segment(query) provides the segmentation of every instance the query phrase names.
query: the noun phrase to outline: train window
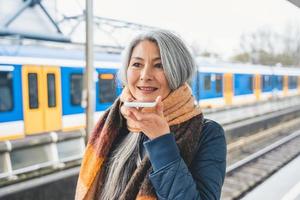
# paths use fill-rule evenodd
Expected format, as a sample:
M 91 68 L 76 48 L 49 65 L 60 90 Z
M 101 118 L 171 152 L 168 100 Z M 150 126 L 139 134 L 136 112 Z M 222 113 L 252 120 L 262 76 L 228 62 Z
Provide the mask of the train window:
M 293 76 L 293 85 L 296 89 L 297 85 L 298 80 L 297 82 L 297 76 Z
M 251 91 L 253 91 L 253 83 L 254 85 L 253 80 L 253 76 L 250 76 L 249 79 L 249 83 L 248 81 L 249 85 L 248 84 L 249 88 L 247 88 Z
M 29 105 L 30 109 L 34 109 L 38 108 L 38 80 L 37 73 L 29 73 L 28 76 L 28 83 L 29 99 Z
M 268 88 L 272 86 L 271 79 L 272 78 L 268 75 L 263 75 L 263 88 Z
M 55 74 L 51 73 L 52 74 L 47 74 L 47 81 L 48 97 L 48 107 L 56 107 L 56 96 L 55 79 Z
M 114 74 L 99 74 L 99 82 L 98 80 L 99 86 L 99 102 L 102 103 L 109 103 L 113 102 L 116 98 L 117 97 L 116 92 L 116 83 Z
M 71 86 L 70 90 L 71 98 L 71 104 L 75 106 L 81 105 L 82 97 L 83 79 L 83 74 L 79 74 L 80 73 L 76 74 L 71 74 L 71 82 L 70 86 Z
M 13 96 L 12 77 L 12 72 L 0 72 L 0 112 L 4 112 L 9 111 L 13 109 Z
M 216 92 L 218 93 L 222 92 L 222 75 L 216 75 Z
M 211 75 L 205 75 L 204 78 L 204 89 L 206 90 L 210 90 L 211 88 Z
M 283 80 L 282 76 L 277 76 L 277 80 L 276 78 L 277 83 L 276 81 L 277 86 L 282 86 L 283 82 Z
M 297 76 L 289 76 L 288 78 L 288 82 L 289 88 L 293 88 L 291 89 L 296 88 L 297 88 Z
M 283 77 L 279 77 L 278 76 L 280 85 L 283 85 Z

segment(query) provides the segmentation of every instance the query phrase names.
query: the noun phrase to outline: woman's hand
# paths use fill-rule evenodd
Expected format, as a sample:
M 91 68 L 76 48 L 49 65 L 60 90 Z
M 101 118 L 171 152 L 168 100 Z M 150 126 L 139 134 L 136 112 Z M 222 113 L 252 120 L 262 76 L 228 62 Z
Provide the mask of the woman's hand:
M 122 115 L 127 119 L 128 126 L 139 129 L 146 135 L 151 139 L 161 136 L 165 134 L 170 133 L 170 129 L 166 119 L 165 118 L 163 114 L 163 104 L 161 100 L 161 96 L 156 97 L 156 102 L 155 112 L 147 113 L 149 112 L 143 112 L 142 109 L 135 108 L 122 106 L 121 111 Z

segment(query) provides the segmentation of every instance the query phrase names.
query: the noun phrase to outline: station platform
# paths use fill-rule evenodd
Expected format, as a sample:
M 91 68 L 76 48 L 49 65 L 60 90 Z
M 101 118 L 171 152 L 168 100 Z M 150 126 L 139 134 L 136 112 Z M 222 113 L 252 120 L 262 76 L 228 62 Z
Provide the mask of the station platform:
M 297 157 L 270 177 L 260 185 L 253 190 L 241 199 L 243 200 L 263 199 L 282 200 L 300 200 L 300 155 Z

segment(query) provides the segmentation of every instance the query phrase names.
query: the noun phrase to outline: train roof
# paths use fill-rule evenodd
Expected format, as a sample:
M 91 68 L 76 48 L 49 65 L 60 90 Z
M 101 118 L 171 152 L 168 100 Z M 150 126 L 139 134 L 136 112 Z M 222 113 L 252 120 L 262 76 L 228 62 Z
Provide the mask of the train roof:
M 199 73 L 200 72 L 205 72 L 224 73 L 228 73 L 249 74 L 258 74 L 269 75 L 273 74 L 278 75 L 293 75 L 300 76 L 300 68 L 285 67 L 273 66 L 256 65 L 252 64 L 234 63 L 218 62 L 212 63 L 206 62 L 202 62 L 198 60 L 197 63 Z
M 19 65 L 28 64 L 35 64 L 56 66 L 75 67 L 81 67 L 85 66 L 85 54 L 84 49 L 74 48 L 67 49 L 72 46 L 66 44 L 66 48 L 61 48 L 29 45 L 23 45 L 25 46 L 17 45 L 1 45 L 0 52 L 0 63 L 9 65 L 10 64 L 21 64 Z M 102 51 L 103 52 L 95 51 L 94 56 L 95 61 L 94 63 L 96 68 L 119 68 L 121 64 L 121 53 L 113 53 Z M 3 68 L 3 65 L 0 67 Z
M 0 56 L 9 56 L 24 57 L 45 58 L 63 59 L 78 60 L 84 60 L 85 58 L 85 53 L 84 49 L 76 49 L 68 48 L 67 44 L 65 48 L 57 48 L 53 47 L 53 48 L 41 46 L 25 45 L 1 45 L 0 52 Z M 100 61 L 116 61 L 120 62 L 120 53 L 100 52 L 95 51 L 94 56 L 95 60 Z
M 69 47 L 63 48 L 51 48 L 42 46 L 26 45 L 13 45 L 1 45 L 0 52 L 0 63 L 9 65 L 10 64 L 34 64 L 58 66 L 73 67 L 81 67 L 85 66 L 85 55 L 83 49 L 66 49 Z M 277 66 L 273 67 L 261 65 L 245 64 L 239 63 L 213 62 L 209 62 L 205 60 L 200 59 L 196 59 L 197 66 L 199 72 L 231 73 L 248 74 L 262 74 L 269 75 L 273 74 L 278 75 L 293 75 L 300 76 L 300 68 L 284 67 L 279 67 Z M 95 60 L 95 68 L 119 68 L 121 65 L 121 53 L 95 52 L 94 56 Z M 1 68 L 4 69 L 2 64 Z

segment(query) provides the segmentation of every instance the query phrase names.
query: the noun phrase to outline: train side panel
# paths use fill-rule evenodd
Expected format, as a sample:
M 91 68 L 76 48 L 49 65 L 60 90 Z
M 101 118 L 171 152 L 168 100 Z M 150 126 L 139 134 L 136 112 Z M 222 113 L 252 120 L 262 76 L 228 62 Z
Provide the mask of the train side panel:
M 284 96 L 283 87 L 283 83 L 284 85 L 283 81 L 284 77 L 281 75 L 273 75 L 273 92 L 276 97 L 282 98 Z
M 21 73 L 21 65 L 4 64 L 0 64 L 0 140 L 16 139 L 24 137 L 24 130 L 23 111 L 22 92 L 21 88 L 22 84 Z
M 271 74 L 265 74 L 261 75 L 261 91 L 262 91 L 260 100 L 268 100 L 272 98 L 273 94 L 273 79 Z
M 239 104 L 243 105 L 242 104 L 252 103 L 256 101 L 256 97 L 253 91 L 253 74 L 234 74 L 233 79 L 234 77 L 234 93 L 233 104 L 237 105 Z
M 85 127 L 85 118 L 84 114 L 85 110 L 81 105 L 83 84 L 83 68 L 73 67 L 72 66 L 68 67 L 63 66 L 61 69 L 61 76 L 62 100 L 63 109 L 62 110 L 62 130 L 67 131 L 79 129 Z
M 292 75 L 288 76 L 288 95 L 291 96 L 297 95 L 298 91 L 298 76 L 293 75 L 291 76 Z
M 63 109 L 62 124 L 62 130 L 65 131 L 76 130 L 85 127 L 85 112 L 84 105 L 82 105 L 82 100 L 83 78 L 84 69 L 80 67 L 65 66 L 61 68 L 61 76 L 62 88 L 62 93 L 64 94 L 62 98 Z M 105 67 L 106 68 L 97 67 L 94 74 L 95 90 L 95 107 L 94 122 L 97 122 L 104 111 L 111 106 L 114 101 L 121 92 L 121 84 L 117 77 L 117 68 L 113 68 Z
M 199 78 L 199 86 L 200 106 L 204 108 L 209 107 L 220 107 L 225 105 L 223 88 L 224 84 L 223 85 L 224 80 L 223 73 L 220 73 L 206 72 L 204 73 L 200 73 Z

